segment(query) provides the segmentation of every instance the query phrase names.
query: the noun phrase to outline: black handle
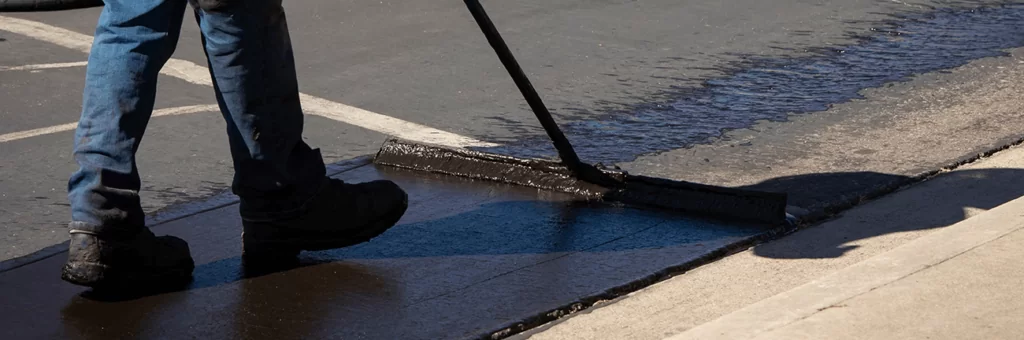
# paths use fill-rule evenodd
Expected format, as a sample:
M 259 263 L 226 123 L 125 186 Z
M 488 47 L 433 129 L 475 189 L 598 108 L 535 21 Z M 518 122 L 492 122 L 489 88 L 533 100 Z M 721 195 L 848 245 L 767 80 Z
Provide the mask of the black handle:
M 557 125 L 546 107 L 512 54 L 478 0 L 464 0 L 468 8 L 483 32 L 485 36 L 514 81 L 556 148 L 562 161 L 571 171 L 579 173 L 583 167 L 579 158 L 568 140 Z

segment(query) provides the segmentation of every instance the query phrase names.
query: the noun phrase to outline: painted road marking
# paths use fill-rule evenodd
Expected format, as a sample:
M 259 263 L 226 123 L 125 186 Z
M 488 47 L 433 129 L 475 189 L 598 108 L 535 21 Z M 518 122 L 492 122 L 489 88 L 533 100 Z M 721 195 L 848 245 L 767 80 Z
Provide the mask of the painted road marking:
M 11 133 L 0 135 L 0 143 L 8 142 L 27 138 L 73 130 L 77 128 L 77 122 L 75 123 L 70 123 L 30 130 Z M 152 117 L 180 115 L 203 112 L 219 112 L 219 105 L 192 105 L 154 110 Z
M 486 142 L 365 110 L 306 94 L 300 94 L 301 104 L 308 113 L 408 140 L 454 147 L 491 147 L 499 145 Z M 88 54 L 91 49 L 93 37 L 43 23 L 22 19 L 0 16 L 0 30 L 7 31 L 79 51 Z M 194 84 L 212 86 L 212 82 L 207 68 L 188 61 L 171 58 L 160 73 L 181 79 Z
M 44 64 L 40 64 L 17 66 L 0 66 L 0 71 L 31 71 L 51 69 L 69 68 L 76 67 L 82 67 L 87 65 L 87 61 L 83 61 L 79 62 L 57 63 Z

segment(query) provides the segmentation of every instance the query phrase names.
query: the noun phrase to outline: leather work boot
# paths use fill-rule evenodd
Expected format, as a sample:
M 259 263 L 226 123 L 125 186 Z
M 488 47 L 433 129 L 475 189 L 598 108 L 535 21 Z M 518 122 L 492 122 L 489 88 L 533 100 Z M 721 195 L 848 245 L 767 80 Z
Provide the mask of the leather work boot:
M 143 227 L 136 231 L 125 233 L 107 233 L 101 234 L 83 230 L 77 230 L 72 227 L 71 232 L 68 259 L 62 270 L 62 279 L 74 284 L 96 288 L 123 288 L 142 289 L 155 285 L 168 285 L 184 282 L 191 278 L 194 265 L 188 244 L 184 240 L 171 236 L 156 237 L 148 228 Z
M 258 220 L 243 217 L 243 256 L 247 261 L 258 260 L 276 261 L 293 259 L 301 250 L 311 251 L 341 248 L 369 241 L 395 225 L 405 213 L 408 205 L 408 194 L 392 181 L 381 180 L 355 184 L 349 184 L 337 179 L 325 178 L 325 182 L 315 196 L 310 199 L 295 218 Z

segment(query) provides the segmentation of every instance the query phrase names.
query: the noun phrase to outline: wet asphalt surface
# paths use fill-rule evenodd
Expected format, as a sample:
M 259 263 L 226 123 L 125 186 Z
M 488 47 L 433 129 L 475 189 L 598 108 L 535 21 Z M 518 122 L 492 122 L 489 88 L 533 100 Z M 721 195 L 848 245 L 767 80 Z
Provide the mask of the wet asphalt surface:
M 962 10 L 949 14 L 944 8 L 976 8 L 979 2 L 809 1 L 735 1 L 709 3 L 572 1 L 553 4 L 537 1 L 485 3 L 486 8 L 536 87 L 588 162 L 623 163 L 630 171 L 644 173 L 651 168 L 677 168 L 650 172 L 665 177 L 686 178 L 688 171 L 671 163 L 630 166 L 635 158 L 709 142 L 724 129 L 748 127 L 759 120 L 784 118 L 787 113 L 811 112 L 854 97 L 857 89 L 914 73 L 951 66 L 1016 43 L 1020 8 L 996 9 L 991 15 Z M 446 131 L 505 144 L 486 151 L 522 155 L 551 155 L 537 123 L 461 2 L 364 3 L 286 2 L 303 92 Z M 1 258 L 17 257 L 62 240 L 66 213 L 66 178 L 75 167 L 70 159 L 71 131 L 0 143 L 1 222 L 7 232 L 0 236 Z M 147 212 L 225 190 L 231 174 L 222 123 L 216 112 L 154 119 L 139 151 Z M 15 132 L 74 122 L 79 111 L 83 66 L 48 70 L 2 72 L 1 132 Z M 316 117 L 308 117 L 306 136 L 331 162 L 375 152 L 386 135 Z M 0 66 L 85 61 L 85 55 L 62 47 L 0 30 Z M 212 90 L 164 76 L 156 108 L 214 103 Z M 57 12 L 8 14 L 87 34 L 92 32 L 99 8 Z M 887 46 L 884 41 L 864 41 L 864 36 L 890 38 L 888 20 L 915 24 L 899 17 L 912 16 L 927 38 L 912 39 L 909 55 L 894 54 L 901 46 Z M 187 15 L 175 57 L 205 65 L 194 20 Z M 935 51 L 958 42 L 942 39 L 943 29 L 981 42 L 951 51 L 952 59 Z M 923 63 L 900 62 L 864 71 L 879 60 L 913 60 L 921 54 Z M 828 54 L 853 45 L 853 62 Z M 828 72 L 845 62 L 854 65 L 849 74 Z M 771 84 L 804 84 L 778 89 Z M 864 78 L 843 82 L 851 74 Z M 800 77 L 820 80 L 807 84 Z
M 484 2 L 487 10 L 540 93 L 587 161 L 617 164 L 633 172 L 702 183 L 753 187 L 791 193 L 791 204 L 806 210 L 824 210 L 857 200 L 872 190 L 896 186 L 923 173 L 1019 139 L 1024 124 L 1009 88 L 990 88 L 1019 74 L 1018 50 L 998 59 L 1006 50 L 1024 45 L 1024 7 L 1010 5 L 980 10 L 979 2 L 825 1 L 728 1 L 706 2 L 646 1 Z M 450 132 L 505 144 L 485 151 L 524 155 L 550 155 L 541 130 L 461 2 L 332 2 L 318 1 L 286 2 L 302 92 Z M 0 143 L 0 260 L 17 257 L 66 240 L 66 179 L 75 168 L 71 158 L 71 130 Z M 139 154 L 144 185 L 143 202 L 150 212 L 225 191 L 232 175 L 222 119 L 214 112 L 153 118 Z M 0 135 L 75 122 L 78 115 L 84 67 L 0 72 Z M 493 299 L 536 295 L 543 303 L 504 314 L 481 312 L 497 325 L 615 286 L 678 263 L 655 263 L 638 271 L 609 270 L 606 265 L 623 259 L 596 256 L 580 263 L 584 284 L 570 281 L 564 295 L 523 292 Z M 306 139 L 333 162 L 374 153 L 387 136 L 323 118 L 307 117 Z M 0 27 L 0 67 L 85 61 L 85 54 L 5 31 Z M 494 249 L 547 254 L 585 249 L 534 249 L 532 242 L 510 242 L 492 235 L 453 248 L 474 249 L 452 253 L 387 255 L 395 258 L 476 256 L 483 262 L 452 264 L 444 269 L 486 267 Z M 163 76 L 157 100 L 157 109 L 215 103 L 210 89 Z M 62 12 L 5 14 L 89 34 L 99 12 L 98 8 Z M 196 24 L 187 16 L 175 57 L 204 65 Z M 404 250 L 415 252 L 467 236 L 456 232 L 471 227 L 473 218 L 446 220 L 457 231 L 421 234 L 423 244 Z M 224 237 L 196 246 L 208 255 L 237 245 Z M 1005 104 L 976 112 L 959 108 L 974 99 Z M 474 334 L 491 330 L 472 322 L 442 323 Z M 671 245 L 718 241 L 722 235 L 713 233 Z M 397 273 L 375 275 L 344 269 L 385 283 Z M 328 258 L 366 257 L 355 252 L 328 254 Z M 357 304 L 380 300 L 371 295 L 351 297 Z M 386 294 L 407 291 L 398 281 Z M 480 206 L 478 214 L 507 214 Z M 410 277 L 409 282 L 426 278 L 442 286 L 446 279 Z M 665 244 L 645 244 L 639 248 L 657 249 Z M 3 282 L 17 284 L 8 271 Z M 372 243 L 363 248 L 388 247 L 383 243 Z M 466 294 L 468 301 L 487 297 Z
M 62 283 L 52 274 L 63 264 L 60 255 L 0 274 L 0 286 L 22 293 L 7 297 L 0 309 L 0 337 L 12 339 L 61 338 L 109 339 L 113 338 L 322 339 L 464 339 L 485 337 L 525 321 L 531 328 L 546 310 L 570 309 L 577 300 L 589 303 L 609 297 L 603 292 L 613 287 L 630 288 L 636 280 L 656 276 L 661 270 L 702 257 L 709 252 L 738 243 L 764 230 L 762 226 L 737 224 L 582 202 L 571 196 L 506 185 L 498 185 L 366 165 L 338 174 L 343 180 L 360 181 L 384 178 L 396 181 L 410 192 L 410 209 L 397 226 L 371 242 L 339 250 L 303 253 L 296 264 L 276 269 L 242 264 L 237 249 L 241 225 L 234 204 L 157 226 L 155 232 L 178 235 L 189 242 L 197 264 L 193 279 L 187 286 L 117 295 L 102 294 Z

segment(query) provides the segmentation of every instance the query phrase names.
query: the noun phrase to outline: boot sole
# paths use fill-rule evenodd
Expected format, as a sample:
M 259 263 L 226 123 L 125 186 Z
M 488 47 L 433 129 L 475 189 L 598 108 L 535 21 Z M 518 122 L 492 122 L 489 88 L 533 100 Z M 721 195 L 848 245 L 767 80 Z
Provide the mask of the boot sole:
M 186 282 L 191 279 L 195 264 L 190 261 L 173 267 L 164 268 L 158 272 L 145 272 L 118 270 L 109 266 L 95 263 L 69 262 L 64 265 L 61 276 L 62 280 L 74 284 L 94 288 L 106 288 L 129 287 L 145 284 L 173 285 Z
M 374 222 L 368 227 L 355 234 L 348 232 L 327 232 L 303 231 L 267 225 L 243 226 L 242 238 L 243 242 L 243 257 L 250 259 L 264 258 L 269 259 L 297 256 L 300 251 L 315 251 L 342 248 L 370 241 L 394 226 L 404 215 L 408 207 L 407 196 L 405 203 L 388 213 L 382 218 Z

